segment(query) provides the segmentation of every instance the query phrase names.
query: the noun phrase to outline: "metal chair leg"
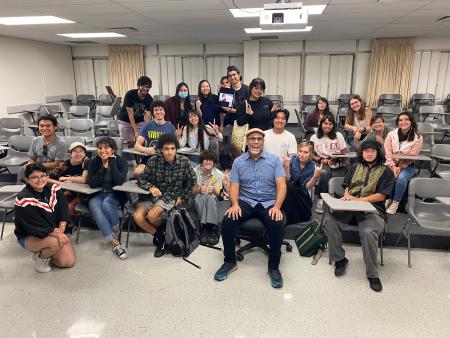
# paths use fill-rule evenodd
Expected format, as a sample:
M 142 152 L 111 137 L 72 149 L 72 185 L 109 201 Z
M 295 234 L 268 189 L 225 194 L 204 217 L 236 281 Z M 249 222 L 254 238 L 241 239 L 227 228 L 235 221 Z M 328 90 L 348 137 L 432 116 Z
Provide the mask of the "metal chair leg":
M 3 221 L 1 233 L 0 239 L 3 239 L 4 229 L 6 221 L 7 211 L 7 209 L 4 210 Z
M 79 241 L 79 237 L 81 228 L 81 224 L 82 216 L 84 216 L 80 213 L 78 221 L 77 235 L 76 238 L 75 242 L 77 245 Z

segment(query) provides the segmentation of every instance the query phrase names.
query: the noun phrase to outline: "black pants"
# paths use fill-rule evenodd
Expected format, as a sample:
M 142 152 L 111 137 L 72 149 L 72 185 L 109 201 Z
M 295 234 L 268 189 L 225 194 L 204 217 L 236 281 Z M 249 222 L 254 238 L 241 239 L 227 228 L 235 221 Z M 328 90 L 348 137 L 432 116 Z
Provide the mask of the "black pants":
M 243 214 L 238 220 L 234 220 L 228 216 L 224 216 L 222 223 L 222 238 L 224 249 L 225 262 L 236 263 L 235 242 L 236 229 L 237 229 L 239 225 L 252 218 L 257 218 L 265 225 L 269 240 L 269 260 L 268 265 L 269 269 L 278 269 L 281 255 L 281 249 L 284 233 L 284 220 L 278 221 L 272 220 L 268 213 L 269 210 L 272 206 L 266 209 L 259 203 L 253 208 L 247 203 L 239 199 L 239 205 Z

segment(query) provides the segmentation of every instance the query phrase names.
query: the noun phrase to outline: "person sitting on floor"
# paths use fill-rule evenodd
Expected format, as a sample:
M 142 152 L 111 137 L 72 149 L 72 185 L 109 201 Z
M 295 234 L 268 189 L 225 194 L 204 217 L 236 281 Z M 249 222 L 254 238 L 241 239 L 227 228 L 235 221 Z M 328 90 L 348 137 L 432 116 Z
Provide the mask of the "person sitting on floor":
M 173 208 L 188 200 L 196 184 L 196 177 L 189 160 L 185 157 L 176 153 L 179 146 L 176 136 L 169 134 L 162 134 L 158 140 L 157 146 L 158 152 L 148 160 L 143 172 L 139 177 L 137 182 L 139 187 L 150 192 L 151 199 L 139 203 L 137 208 L 133 215 L 133 218 L 136 224 L 145 231 L 154 235 L 154 243 L 157 247 L 153 255 L 158 258 L 165 254 L 165 230 L 162 224 L 162 216 L 165 211 L 169 212 Z
M 196 166 L 194 169 L 197 179 L 197 185 L 192 194 L 196 211 L 202 227 L 200 240 L 202 245 L 215 245 L 219 242 L 218 221 L 218 208 L 217 204 L 222 188 L 222 177 L 223 173 L 215 167 L 217 163 L 217 156 L 215 151 L 209 150 L 200 152 L 200 165 Z
M 138 164 L 134 170 L 134 176 L 137 177 L 142 173 L 149 158 L 155 154 L 157 141 L 161 135 L 167 133 L 175 135 L 175 127 L 170 122 L 165 120 L 165 104 L 161 101 L 155 101 L 151 103 L 150 111 L 153 119 L 142 128 L 136 141 L 135 148 L 137 151 L 148 154 L 150 156 L 138 156 Z
M 86 154 L 86 146 L 80 142 L 74 142 L 69 146 L 70 158 L 63 163 L 60 167 L 56 168 L 50 172 L 48 182 L 54 184 L 61 184 L 66 182 L 71 183 L 86 183 L 88 175 L 88 166 L 89 160 Z M 66 190 L 64 194 L 68 201 L 68 211 L 71 216 L 77 215 L 75 208 L 80 202 L 80 198 L 76 193 Z
M 51 271 L 50 262 L 57 267 L 62 268 L 70 268 L 75 265 L 76 257 L 74 250 L 68 238 L 64 233 L 66 225 L 70 219 L 67 208 L 67 202 L 61 188 L 57 185 L 48 184 L 47 170 L 42 164 L 34 163 L 26 166 L 24 172 L 27 184 L 21 192 L 16 196 L 15 203 L 15 234 L 19 243 L 23 248 L 33 252 L 33 259 L 35 262 L 35 271 L 42 273 Z
M 394 185 L 394 173 L 384 163 L 384 157 L 381 144 L 374 140 L 368 140 L 360 145 L 357 162 L 350 167 L 344 178 L 343 185 L 345 189 L 343 199 L 347 201 L 361 201 L 370 202 L 377 211 L 372 213 L 356 212 L 338 212 L 326 213 L 324 221 L 328 238 L 328 245 L 331 262 L 335 262 L 335 276 L 342 276 L 345 272 L 348 260 L 345 256 L 345 251 L 342 246 L 342 229 L 349 224 L 357 224 L 359 232 L 367 276 L 371 289 L 377 292 L 382 291 L 382 286 L 377 269 L 377 252 L 379 237 L 383 230 L 387 216 L 385 206 L 385 199 L 391 195 Z
M 264 150 L 264 131 L 255 127 L 246 133 L 248 151 L 235 160 L 232 167 L 230 194 L 231 207 L 226 211 L 222 221 L 222 238 L 224 249 L 224 263 L 214 275 L 214 280 L 221 281 L 226 279 L 230 273 L 237 269 L 237 263 L 235 249 L 235 237 L 238 226 L 251 218 L 258 218 L 265 226 L 268 236 L 270 250 L 269 254 L 268 271 L 272 287 L 280 289 L 283 285 L 283 279 L 279 267 L 284 230 L 283 214 L 281 208 L 286 195 L 286 187 L 285 174 L 279 157 Z
M 88 183 L 91 188 L 101 188 L 102 190 L 89 199 L 89 209 L 97 225 L 101 231 L 106 241 L 111 242 L 112 246 L 112 251 L 121 259 L 127 259 L 127 254 L 125 248 L 120 242 L 119 206 L 126 201 L 126 195 L 120 192 L 113 190 L 113 187 L 122 184 L 126 181 L 128 170 L 127 160 L 117 154 L 117 146 L 115 141 L 110 137 L 104 137 L 99 140 L 97 144 L 97 156 L 90 160 L 88 168 Z

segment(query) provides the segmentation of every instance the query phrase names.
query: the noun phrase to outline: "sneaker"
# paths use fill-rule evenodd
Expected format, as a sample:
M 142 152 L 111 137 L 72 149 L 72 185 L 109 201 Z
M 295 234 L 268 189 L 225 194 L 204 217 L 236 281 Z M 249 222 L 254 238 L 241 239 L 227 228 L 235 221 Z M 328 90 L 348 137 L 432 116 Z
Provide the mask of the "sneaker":
M 112 247 L 112 251 L 117 254 L 119 258 L 123 260 L 127 258 L 127 254 L 125 249 L 123 245 L 119 243 Z
M 274 288 L 282 288 L 284 284 L 284 282 L 280 271 L 278 270 L 280 269 L 269 269 L 268 272 L 270 278 L 271 286 Z
M 392 202 L 392 200 L 390 199 L 386 199 L 385 204 L 385 208 L 388 209 Z
M 154 253 L 154 257 L 157 258 L 159 258 L 165 255 L 166 252 L 165 247 L 165 241 L 160 241 L 160 243 L 158 244 Z
M 396 214 L 397 211 L 399 206 L 399 202 L 393 201 L 389 207 L 386 211 L 388 214 L 392 215 Z
M 44 259 L 39 256 L 40 253 L 38 251 L 37 253 L 33 253 L 32 258 L 35 262 L 35 270 L 40 273 L 46 273 L 51 271 L 50 260 L 50 258 L 48 258 Z
M 382 290 L 382 286 L 381 282 L 379 278 L 368 278 L 370 286 L 371 289 L 376 292 L 381 292 Z
M 344 258 L 336 262 L 335 263 L 335 272 L 334 272 L 336 277 L 339 277 L 345 274 L 346 270 L 346 266 L 348 265 L 348 259 L 344 257 Z
M 339 162 L 337 162 L 333 164 L 328 164 L 331 169 L 338 169 L 340 167 Z
M 316 213 L 321 214 L 324 212 L 323 207 L 323 201 L 322 199 L 318 199 L 317 204 L 315 211 Z
M 215 274 L 213 278 L 217 281 L 222 281 L 226 279 L 233 271 L 237 270 L 237 263 L 224 263 Z
M 219 234 L 217 232 L 213 231 L 214 232 L 210 232 L 207 236 L 208 243 L 210 246 L 214 246 L 218 244 L 219 242 Z
M 207 245 L 208 243 L 208 234 L 206 230 L 204 229 L 203 229 L 200 234 L 200 241 L 201 245 Z

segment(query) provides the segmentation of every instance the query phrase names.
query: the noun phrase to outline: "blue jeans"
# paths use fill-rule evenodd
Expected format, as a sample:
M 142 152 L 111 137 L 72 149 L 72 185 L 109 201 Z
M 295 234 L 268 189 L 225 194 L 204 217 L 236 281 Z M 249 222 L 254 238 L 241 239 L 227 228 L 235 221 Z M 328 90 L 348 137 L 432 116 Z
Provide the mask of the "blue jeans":
M 403 196 L 407 188 L 408 183 L 411 178 L 416 174 L 416 169 L 413 163 L 406 168 L 401 170 L 401 171 L 396 179 L 395 184 L 394 190 L 393 199 L 396 202 L 401 202 Z
M 89 208 L 92 215 L 97 225 L 101 231 L 103 235 L 107 241 L 111 241 L 114 239 L 113 232 L 119 230 L 119 219 L 118 208 L 120 204 L 118 199 L 113 192 L 101 192 L 92 197 L 89 201 Z

